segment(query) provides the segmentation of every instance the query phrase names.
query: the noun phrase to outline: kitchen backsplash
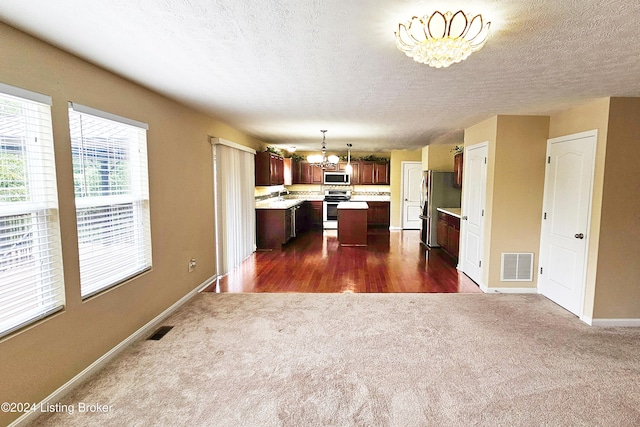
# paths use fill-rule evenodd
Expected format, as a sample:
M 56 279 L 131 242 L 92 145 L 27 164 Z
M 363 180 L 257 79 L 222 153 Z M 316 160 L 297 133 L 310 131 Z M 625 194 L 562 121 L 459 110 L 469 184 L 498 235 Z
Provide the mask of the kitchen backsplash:
M 285 197 L 294 198 L 301 198 L 313 196 L 318 197 L 324 195 L 324 190 L 322 191 L 291 191 L 287 194 L 288 193 L 282 193 L 282 194 L 278 191 L 267 193 L 262 194 L 255 197 L 256 202 L 278 197 L 281 195 Z M 390 197 L 390 191 L 352 191 L 352 196 L 383 196 Z M 344 186 L 324 186 L 324 189 L 344 189 Z

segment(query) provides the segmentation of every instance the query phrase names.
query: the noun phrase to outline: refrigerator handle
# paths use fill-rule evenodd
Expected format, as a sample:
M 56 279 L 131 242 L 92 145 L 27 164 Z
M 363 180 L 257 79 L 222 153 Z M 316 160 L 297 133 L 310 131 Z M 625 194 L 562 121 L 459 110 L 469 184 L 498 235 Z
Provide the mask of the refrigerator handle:
M 426 177 L 422 176 L 421 181 L 420 200 L 420 206 L 422 210 L 424 207 L 424 201 L 425 183 L 425 178 Z

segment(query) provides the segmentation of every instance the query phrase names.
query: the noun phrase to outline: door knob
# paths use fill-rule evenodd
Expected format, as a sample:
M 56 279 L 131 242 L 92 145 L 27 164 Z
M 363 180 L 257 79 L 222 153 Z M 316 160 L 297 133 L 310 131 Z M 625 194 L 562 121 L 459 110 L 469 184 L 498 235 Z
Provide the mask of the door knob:
M 574 237 L 578 239 L 582 239 L 584 238 L 584 234 L 582 233 L 578 233 L 580 234 L 575 234 L 575 236 Z

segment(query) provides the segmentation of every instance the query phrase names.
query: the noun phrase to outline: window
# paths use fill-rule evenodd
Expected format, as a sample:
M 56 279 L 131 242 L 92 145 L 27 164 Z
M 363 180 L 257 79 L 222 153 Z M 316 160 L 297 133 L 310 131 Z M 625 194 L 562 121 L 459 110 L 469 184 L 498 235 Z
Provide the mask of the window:
M 86 298 L 151 268 L 151 251 L 146 140 L 147 125 L 70 102 L 69 113 L 78 237 L 81 289 L 82 298 Z
M 49 97 L 0 83 L 0 336 L 5 335 L 25 325 L 62 309 L 64 305 L 64 291 L 58 213 L 57 195 L 50 106 L 52 101 Z

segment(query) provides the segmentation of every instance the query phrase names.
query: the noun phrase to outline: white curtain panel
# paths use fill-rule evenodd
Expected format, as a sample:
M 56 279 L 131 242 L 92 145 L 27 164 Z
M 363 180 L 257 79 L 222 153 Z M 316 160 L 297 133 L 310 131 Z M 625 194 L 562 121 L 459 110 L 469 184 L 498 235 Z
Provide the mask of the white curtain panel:
M 255 159 L 255 154 L 250 152 L 219 143 L 213 144 L 216 214 L 216 234 L 217 272 L 219 276 L 225 275 L 239 265 L 242 261 L 256 250 L 255 219 L 254 177 Z

